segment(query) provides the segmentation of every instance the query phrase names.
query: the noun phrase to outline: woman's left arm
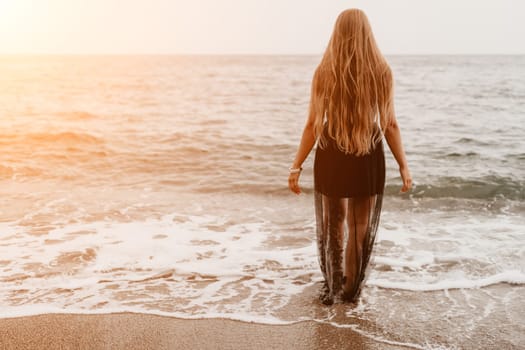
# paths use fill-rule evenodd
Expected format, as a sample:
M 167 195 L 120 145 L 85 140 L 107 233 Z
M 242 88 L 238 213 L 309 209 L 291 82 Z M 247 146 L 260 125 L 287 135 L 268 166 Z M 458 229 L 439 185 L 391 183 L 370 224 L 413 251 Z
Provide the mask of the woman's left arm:
M 300 143 L 297 151 L 295 159 L 291 167 L 293 169 L 300 169 L 304 161 L 307 157 L 311 151 L 314 145 L 316 140 L 314 130 L 314 120 L 313 115 L 310 115 L 308 119 L 304 128 Z M 291 191 L 299 195 L 301 192 L 298 182 L 300 175 L 300 171 L 296 172 L 290 172 L 288 180 L 288 184 Z

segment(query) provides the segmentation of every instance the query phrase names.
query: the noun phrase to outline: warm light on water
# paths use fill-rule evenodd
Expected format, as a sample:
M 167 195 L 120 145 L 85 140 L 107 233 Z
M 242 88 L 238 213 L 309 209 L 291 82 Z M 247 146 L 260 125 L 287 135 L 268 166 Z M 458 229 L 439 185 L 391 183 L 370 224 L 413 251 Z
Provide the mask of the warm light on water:
M 287 192 L 287 170 L 296 148 L 307 110 L 310 79 L 319 57 L 235 56 L 0 56 L 0 299 L 0 317 L 51 311 L 99 313 L 126 310 L 186 317 L 226 317 L 274 323 L 323 318 L 341 325 L 366 319 L 385 331 L 382 337 L 392 336 L 396 314 L 409 311 L 414 322 L 425 320 L 425 309 L 460 320 L 456 333 L 433 338 L 430 328 L 409 332 L 403 341 L 418 345 L 431 338 L 442 344 L 460 334 L 476 335 L 493 322 L 505 322 L 516 331 L 523 322 L 523 285 L 525 278 L 523 239 L 525 158 L 524 125 L 525 60 L 521 57 L 391 57 L 396 81 L 396 108 L 416 186 L 410 195 L 398 196 L 400 183 L 394 161 L 389 154 L 386 195 L 370 277 L 358 309 L 339 309 L 334 313 L 315 302 L 321 278 L 316 255 L 312 190 L 312 157 L 305 163 L 302 184 L 306 194 L 298 197 Z M 16 10 L 14 2 L 2 2 L 0 8 Z M 367 335 L 375 330 L 361 329 Z

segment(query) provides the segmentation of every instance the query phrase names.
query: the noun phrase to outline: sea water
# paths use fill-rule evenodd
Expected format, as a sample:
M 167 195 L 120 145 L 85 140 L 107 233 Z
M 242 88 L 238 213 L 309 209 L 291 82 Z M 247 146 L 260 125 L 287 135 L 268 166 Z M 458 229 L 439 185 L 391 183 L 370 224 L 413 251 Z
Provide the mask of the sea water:
M 395 78 L 395 108 L 415 186 L 409 194 L 399 194 L 400 178 L 396 163 L 387 150 L 387 185 L 370 274 L 357 307 L 346 307 L 337 315 L 316 300 L 322 279 L 316 254 L 312 172 L 313 153 L 306 161 L 300 183 L 304 193 L 296 197 L 287 188 L 288 168 L 294 157 L 307 115 L 311 78 L 319 56 L 0 56 L 0 318 L 49 312 L 94 313 L 129 311 L 191 318 L 220 317 L 278 324 L 314 319 L 345 327 L 352 318 L 372 320 L 384 329 L 380 339 L 390 339 L 388 322 L 395 321 L 412 304 L 412 319 L 427 322 L 430 315 L 468 321 L 458 323 L 458 332 L 476 334 L 478 325 L 504 319 L 516 333 L 523 331 L 525 268 L 525 56 L 388 56 Z M 415 336 L 398 340 L 420 349 L 426 345 Z M 454 343 L 428 335 L 426 344 Z M 371 329 L 363 332 L 378 337 Z

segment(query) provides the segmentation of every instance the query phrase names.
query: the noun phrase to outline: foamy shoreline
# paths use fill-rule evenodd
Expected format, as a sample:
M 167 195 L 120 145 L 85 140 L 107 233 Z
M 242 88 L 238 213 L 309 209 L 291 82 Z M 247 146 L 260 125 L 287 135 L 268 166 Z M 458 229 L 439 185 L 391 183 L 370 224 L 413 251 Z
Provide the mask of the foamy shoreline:
M 40 308 L 31 306 L 2 311 L 0 321 L 0 349 L 248 349 L 417 349 L 522 349 L 525 340 L 520 323 L 523 307 L 523 287 L 518 285 L 499 284 L 467 292 L 461 289 L 455 290 L 420 292 L 384 289 L 374 287 L 365 289 L 364 298 L 358 305 L 337 304 L 327 307 L 316 299 L 318 285 L 307 288 L 304 294 L 294 297 L 289 305 L 279 310 L 278 319 L 261 318 L 260 315 L 241 314 L 226 316 L 212 313 L 182 317 L 156 310 L 140 312 L 128 310 L 73 310 L 66 311 L 44 305 Z M 366 302 L 373 300 L 382 306 L 381 310 L 375 310 Z M 301 308 L 303 317 L 292 316 Z M 444 296 L 448 300 L 447 304 L 440 302 Z

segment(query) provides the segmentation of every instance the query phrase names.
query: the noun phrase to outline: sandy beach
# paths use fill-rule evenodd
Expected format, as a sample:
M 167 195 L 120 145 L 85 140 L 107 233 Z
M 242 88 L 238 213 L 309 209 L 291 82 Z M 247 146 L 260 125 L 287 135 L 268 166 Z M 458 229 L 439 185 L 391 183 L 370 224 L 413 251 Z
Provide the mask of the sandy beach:
M 350 329 L 339 328 L 326 324 L 310 321 L 301 322 L 289 325 L 267 325 L 223 319 L 184 319 L 142 314 L 122 313 L 98 315 L 49 314 L 27 317 L 0 319 L 0 349 L 7 349 L 370 349 L 404 349 L 405 347 L 384 344 L 367 339 Z
M 46 314 L 0 319 L 0 349 L 218 349 L 357 349 L 377 350 L 408 349 L 524 349 L 525 339 L 522 332 L 523 326 L 519 324 L 523 309 L 522 288 L 500 285 L 478 290 L 464 307 L 452 309 L 439 302 L 441 292 L 424 293 L 381 290 L 368 294 L 367 298 L 378 298 L 383 305 L 382 311 L 353 311 L 349 305 L 342 304 L 326 307 L 314 300 L 316 287 L 307 288 L 304 294 L 293 299 L 280 313 L 281 319 L 287 319 L 293 310 L 310 308 L 312 319 L 288 324 L 269 324 L 241 321 L 224 318 L 212 318 L 190 319 L 129 312 L 100 314 Z M 462 290 L 452 290 L 447 292 L 450 303 L 459 304 L 464 294 Z M 513 300 L 510 308 L 501 303 L 501 299 Z M 322 318 L 323 314 L 331 319 Z

